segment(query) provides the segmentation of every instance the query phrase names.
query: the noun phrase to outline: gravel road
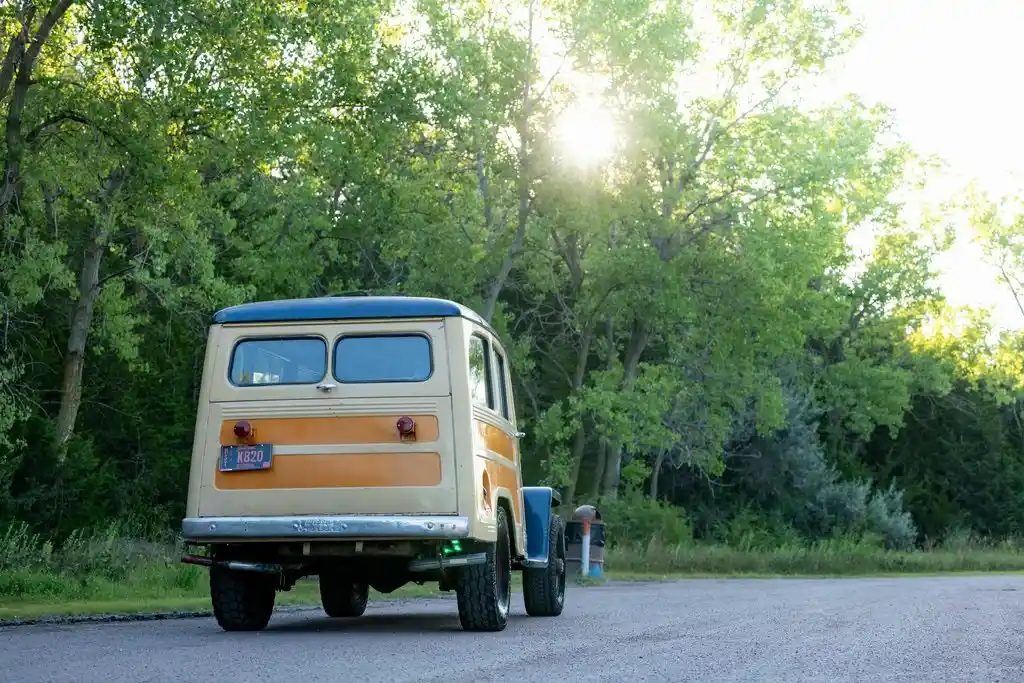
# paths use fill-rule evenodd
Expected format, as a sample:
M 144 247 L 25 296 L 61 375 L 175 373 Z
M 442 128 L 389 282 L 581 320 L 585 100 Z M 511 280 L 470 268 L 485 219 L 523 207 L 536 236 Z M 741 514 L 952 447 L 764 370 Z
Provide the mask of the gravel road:
M 359 621 L 326 620 L 317 609 L 276 615 L 267 630 L 256 634 L 224 634 L 211 618 L 131 623 L 28 626 L 0 629 L 0 680 L 14 682 L 217 681 L 245 683 L 260 681 L 383 681 L 394 683 L 509 681 L 607 681 L 796 682 L 809 681 L 920 681 L 930 683 L 1024 681 L 1024 576 L 986 576 L 982 577 L 865 579 L 691 580 L 667 583 L 613 583 L 587 588 L 569 586 L 566 610 L 559 619 L 525 617 L 521 596 L 515 596 L 509 627 L 499 634 L 473 634 L 460 631 L 453 599 L 422 599 L 374 604 Z

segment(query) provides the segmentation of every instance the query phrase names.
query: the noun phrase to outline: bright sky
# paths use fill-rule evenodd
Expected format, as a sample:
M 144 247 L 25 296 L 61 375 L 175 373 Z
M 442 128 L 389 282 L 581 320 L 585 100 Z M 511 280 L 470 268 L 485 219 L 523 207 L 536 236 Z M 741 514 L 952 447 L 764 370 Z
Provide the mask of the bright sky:
M 923 155 L 937 155 L 946 161 L 948 169 L 930 183 L 927 198 L 932 201 L 952 199 L 972 181 L 995 197 L 1024 190 L 1024 129 L 1019 124 L 1022 114 L 1016 103 L 1024 100 L 1012 85 L 1020 81 L 1019 68 L 1024 62 L 1024 0 L 848 0 L 854 12 L 864 23 L 865 32 L 851 54 L 839 61 L 819 88 L 802 87 L 803 98 L 824 104 L 853 91 L 869 102 L 882 102 L 894 109 L 899 135 Z M 942 284 L 950 304 L 990 308 L 996 327 L 1024 327 L 1024 319 L 1006 286 L 996 282 L 994 270 L 984 262 L 968 225 L 962 226 L 957 245 L 941 259 Z M 599 141 L 613 142 L 612 122 L 595 122 L 600 106 L 580 103 L 577 112 L 566 112 L 562 134 L 581 164 L 610 153 Z
M 1020 124 L 1022 113 L 1018 103 L 1024 101 L 1014 84 L 1020 83 L 1020 69 L 1024 61 L 1024 3 L 1020 0 L 849 0 L 854 11 L 865 22 L 865 32 L 852 53 L 836 68 L 832 83 L 839 92 L 857 92 L 870 101 L 880 101 L 894 108 L 900 135 L 920 152 L 937 154 L 948 162 L 948 173 L 934 189 L 955 193 L 973 179 L 997 197 L 1024 188 L 1024 131 Z M 998 324 L 1010 327 L 1024 327 L 1024 320 L 1006 289 L 994 281 L 994 274 L 980 260 L 980 252 L 969 244 L 971 237 L 965 228 L 960 243 L 943 263 L 945 291 L 951 303 L 992 307 Z

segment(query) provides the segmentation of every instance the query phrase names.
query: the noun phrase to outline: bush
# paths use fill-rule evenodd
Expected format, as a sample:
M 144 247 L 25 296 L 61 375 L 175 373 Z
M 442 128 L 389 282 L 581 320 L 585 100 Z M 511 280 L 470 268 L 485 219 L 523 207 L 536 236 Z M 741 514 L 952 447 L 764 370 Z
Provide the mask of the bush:
M 714 537 L 721 543 L 744 551 L 769 549 L 784 545 L 798 543 L 802 540 L 798 532 L 784 520 L 782 514 L 777 510 L 767 514 L 760 513 L 750 506 L 744 506 L 726 521 L 715 524 Z
M 655 540 L 668 545 L 685 545 L 693 542 L 693 533 L 691 524 L 684 511 L 679 507 L 653 500 L 634 490 L 620 498 L 606 498 L 601 500 L 599 506 L 609 545 L 635 543 L 641 541 L 645 543 Z
M 903 508 L 903 492 L 891 485 L 888 490 L 876 491 L 871 497 L 866 510 L 866 519 L 868 528 L 881 534 L 887 549 L 908 550 L 914 547 L 917 537 L 917 528 L 910 513 Z

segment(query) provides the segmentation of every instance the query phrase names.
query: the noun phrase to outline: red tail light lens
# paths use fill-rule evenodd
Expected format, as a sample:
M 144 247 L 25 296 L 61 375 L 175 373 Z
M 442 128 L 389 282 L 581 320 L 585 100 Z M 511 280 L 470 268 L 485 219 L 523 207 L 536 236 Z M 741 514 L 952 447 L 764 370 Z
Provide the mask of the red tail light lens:
M 416 424 L 414 420 L 406 415 L 397 420 L 396 426 L 400 436 L 404 437 L 414 435 L 416 430 Z
M 239 421 L 234 426 L 233 431 L 236 436 L 241 439 L 247 439 L 253 436 L 254 431 L 250 423 L 246 421 Z

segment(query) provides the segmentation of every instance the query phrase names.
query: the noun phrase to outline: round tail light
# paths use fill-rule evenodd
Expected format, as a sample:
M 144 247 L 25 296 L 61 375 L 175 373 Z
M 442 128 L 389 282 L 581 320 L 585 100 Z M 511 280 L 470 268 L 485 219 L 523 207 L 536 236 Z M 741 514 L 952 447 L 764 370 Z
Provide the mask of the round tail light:
M 411 417 L 403 416 L 397 420 L 396 426 L 400 436 L 405 437 L 414 435 L 416 430 L 416 423 Z
M 241 439 L 247 439 L 253 436 L 253 429 L 250 423 L 246 421 L 239 421 L 234 426 L 233 431 L 236 436 Z

